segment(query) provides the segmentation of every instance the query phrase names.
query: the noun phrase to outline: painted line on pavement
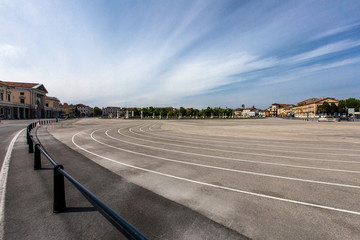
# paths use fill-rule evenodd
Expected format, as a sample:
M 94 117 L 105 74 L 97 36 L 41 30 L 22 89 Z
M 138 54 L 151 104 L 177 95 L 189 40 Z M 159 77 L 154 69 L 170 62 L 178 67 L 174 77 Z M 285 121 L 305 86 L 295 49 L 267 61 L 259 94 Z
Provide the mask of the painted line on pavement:
M 191 165 L 196 166 L 220 170 L 247 174 L 268 177 L 296 181 L 311 183 L 327 185 L 351 188 L 360 189 L 360 186 L 353 185 L 343 184 L 328 182 L 319 181 L 306 179 L 295 178 L 268 174 L 253 172 L 239 170 L 213 166 L 212 165 L 208 165 L 189 162 L 178 160 L 161 157 L 142 153 L 117 147 L 104 143 L 94 138 L 92 134 L 91 133 L 91 138 L 95 141 L 106 146 L 119 150 L 142 156 L 154 158 L 166 161 L 174 162 L 187 165 Z M 108 130 L 104 133 L 109 137 L 117 140 L 119 139 L 114 138 L 106 133 L 110 130 Z
M 13 149 L 14 146 L 16 141 L 19 136 L 26 128 L 25 128 L 21 130 L 14 136 L 9 145 L 5 156 L 4 159 L 0 174 L 0 239 L 3 239 L 4 235 L 4 221 L 5 201 L 6 187 L 7 185 L 8 173 L 10 161 Z
M 271 154 L 253 153 L 238 151 L 225 150 L 221 149 L 208 148 L 191 146 L 176 144 L 167 143 L 156 141 L 148 140 L 126 135 L 120 133 L 121 135 L 138 140 L 160 144 L 172 146 L 188 148 L 199 149 L 203 150 L 219 152 L 234 153 L 238 153 L 248 155 L 262 156 L 269 157 L 273 157 L 291 159 L 298 159 L 312 161 L 334 162 L 337 163 L 347 163 L 360 164 L 360 161 L 352 161 L 334 160 L 315 158 L 299 157 L 293 156 L 275 155 Z M 133 131 L 133 128 L 129 128 L 129 132 L 139 136 L 142 136 L 142 134 L 137 133 Z M 162 140 L 166 140 L 166 138 L 157 138 Z
M 229 191 L 246 194 L 248 195 L 280 201 L 300 205 L 307 206 L 334 211 L 356 215 L 360 215 L 360 212 L 359 212 L 331 207 L 315 204 L 304 202 L 288 199 L 271 196 L 252 192 L 244 191 L 239 189 L 231 188 L 213 184 L 211 184 L 190 179 L 180 177 L 151 170 L 124 163 L 101 155 L 90 151 L 80 146 L 75 142 L 75 136 L 81 133 L 76 133 L 78 134 L 73 135 L 72 140 L 73 144 L 80 149 L 88 153 L 114 163 L 132 168 L 147 172 L 179 180 L 206 186 Z M 104 144 L 105 146 L 108 144 Z
M 239 142 L 228 142 L 216 140 L 212 140 L 195 137 L 185 137 L 177 135 L 176 136 L 167 134 L 169 135 L 168 136 L 174 139 L 187 139 L 203 141 L 210 142 L 217 142 L 231 144 L 247 145 L 256 146 L 272 146 L 279 147 L 279 144 L 283 144 L 285 147 L 289 147 L 284 145 L 294 145 L 298 146 L 302 145 L 305 147 L 296 147 L 299 148 L 305 149 L 326 150 L 347 151 L 349 151 L 360 152 L 360 150 L 356 149 L 333 148 L 316 147 L 308 147 L 307 144 L 291 143 L 285 143 L 287 142 L 282 143 L 278 142 L 275 144 L 258 144 Z M 152 133 L 144 131 L 142 131 L 150 135 L 161 136 L 160 134 L 156 134 L 153 132 L 158 132 L 160 131 L 156 131 L 152 128 L 158 123 L 156 123 L 150 127 L 149 126 L 149 130 L 151 128 Z M 343 155 L 350 156 L 358 156 L 358 154 L 342 154 L 332 153 L 330 154 L 336 155 L 340 155 L 345 156 Z M 307 151 L 309 153 L 318 154 L 322 154 L 324 153 L 315 152 L 311 152 Z M 270 149 L 267 150 L 271 151 L 275 151 L 276 150 Z M 167 133 L 170 131 L 166 131 Z M 259 141 L 257 142 L 261 142 L 263 141 Z M 313 146 L 313 144 L 309 145 Z M 207 136 L 210 137 L 212 136 Z M 291 152 L 293 151 L 288 151 Z
M 277 163 L 258 161 L 251 160 L 245 159 L 241 159 L 225 157 L 208 155 L 204 154 L 192 153 L 180 151 L 161 148 L 146 145 L 134 143 L 122 140 L 112 137 L 115 140 L 127 143 L 132 145 L 159 150 L 184 154 L 203 157 L 211 158 L 228 160 L 232 161 L 245 162 L 249 163 L 262 164 L 278 166 L 286 167 L 299 168 L 316 170 L 329 171 L 339 172 L 352 173 L 360 174 L 360 171 L 346 170 L 342 169 L 322 168 L 305 166 L 301 165 L 296 165 Z
M 166 138 L 168 141 L 185 142 L 185 141 L 176 140 L 178 139 L 185 140 L 183 139 L 197 140 L 205 142 L 216 143 L 214 142 L 225 143 L 227 142 L 222 141 L 203 139 L 199 138 L 175 136 L 173 135 L 166 135 L 170 138 Z M 306 151 L 293 151 L 277 149 L 273 149 L 261 148 L 261 150 L 268 151 L 276 152 L 293 153 L 306 153 L 320 155 L 329 154 L 329 152 L 322 152 L 316 151 L 318 152 Z M 259 148 L 246 147 L 223 145 L 216 145 L 222 147 L 226 147 L 238 149 L 244 149 L 259 150 Z M 142 136 L 150 138 L 158 138 L 164 136 L 162 135 L 148 132 L 138 129 L 141 131 L 151 136 L 143 135 Z M 226 143 L 243 145 L 260 146 L 272 146 L 274 145 L 262 144 L 256 144 L 244 143 L 240 142 L 238 143 L 232 142 L 228 142 Z M 342 156 L 358 157 L 359 155 L 358 154 L 336 153 L 330 153 L 331 155 Z M 347 149 L 324 148 L 323 148 L 311 148 L 309 149 L 327 150 L 331 150 L 346 151 Z M 196 143 L 195 144 L 209 145 L 211 144 L 201 143 L 187 140 L 189 141 L 186 142 Z M 352 149 L 348 151 L 360 151 L 360 150 Z M 294 143 L 293 145 L 299 145 Z

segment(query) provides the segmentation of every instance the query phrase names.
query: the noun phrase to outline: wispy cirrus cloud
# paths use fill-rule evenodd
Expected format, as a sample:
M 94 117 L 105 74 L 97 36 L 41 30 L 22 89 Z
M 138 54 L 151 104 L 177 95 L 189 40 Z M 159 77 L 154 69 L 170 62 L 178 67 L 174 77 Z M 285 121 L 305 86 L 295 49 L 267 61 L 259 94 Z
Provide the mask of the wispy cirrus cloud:
M 317 40 L 323 38 L 329 37 L 335 35 L 340 34 L 347 31 L 351 30 L 360 25 L 360 23 L 353 23 L 355 24 L 351 24 L 334 28 L 327 30 L 313 37 L 312 40 Z
M 354 41 L 349 39 L 337 42 L 328 44 L 317 48 L 313 50 L 296 55 L 285 60 L 291 63 L 296 62 L 304 61 L 318 57 L 333 53 L 339 52 L 360 46 L 360 40 Z
M 360 57 L 356 57 L 358 58 L 351 58 L 326 64 L 317 63 L 310 66 L 303 66 L 295 68 L 292 68 L 288 70 L 283 72 L 280 76 L 276 76 L 266 77 L 262 78 L 257 84 L 259 86 L 266 86 L 288 82 L 298 80 L 307 76 L 318 72 L 325 71 L 336 68 L 347 66 L 354 64 L 360 63 Z

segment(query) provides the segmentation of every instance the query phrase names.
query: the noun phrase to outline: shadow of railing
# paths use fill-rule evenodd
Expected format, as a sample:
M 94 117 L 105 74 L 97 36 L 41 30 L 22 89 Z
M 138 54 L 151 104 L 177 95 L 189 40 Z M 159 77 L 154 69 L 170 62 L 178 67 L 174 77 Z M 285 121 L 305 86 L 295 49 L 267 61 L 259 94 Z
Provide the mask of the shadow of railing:
M 128 239 L 147 239 L 145 236 L 103 202 L 87 189 L 68 173 L 64 169 L 64 167 L 56 162 L 44 148 L 38 138 L 35 140 L 30 131 L 38 126 L 58 122 L 58 120 L 41 120 L 28 125 L 27 130 L 27 135 L 28 153 L 34 153 L 34 170 L 53 170 L 53 212 L 56 213 L 82 212 L 89 211 L 97 211 L 100 213 L 116 228 Z M 65 189 L 64 178 L 65 178 L 74 185 L 93 206 L 94 207 L 76 208 L 67 208 L 65 198 Z M 44 155 L 49 162 L 53 165 L 53 168 L 41 168 L 41 155 Z

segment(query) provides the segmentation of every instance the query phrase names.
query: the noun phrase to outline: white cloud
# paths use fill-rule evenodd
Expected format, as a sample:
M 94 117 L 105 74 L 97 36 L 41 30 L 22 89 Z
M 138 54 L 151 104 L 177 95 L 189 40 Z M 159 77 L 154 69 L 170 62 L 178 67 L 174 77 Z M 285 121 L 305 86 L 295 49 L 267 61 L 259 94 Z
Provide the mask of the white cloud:
M 352 59 L 347 59 L 340 61 L 327 64 L 318 64 L 307 68 L 306 71 L 307 72 L 313 72 L 326 70 L 334 68 L 341 67 L 353 64 L 360 62 L 360 58 L 350 58 Z
M 315 40 L 331 36 L 342 33 L 343 32 L 348 31 L 355 27 L 359 26 L 359 23 L 355 23 L 357 24 L 352 24 L 335 28 L 333 28 L 329 30 L 323 32 L 315 36 L 312 40 Z
M 183 63 L 177 66 L 164 77 L 162 89 L 166 92 L 170 92 L 180 96 L 189 96 L 197 94 L 201 94 L 211 90 L 211 89 L 227 85 L 235 80 L 230 76 L 237 74 L 268 67 L 274 65 L 274 61 L 271 59 L 258 59 L 257 57 L 244 53 L 239 54 L 234 54 L 227 56 L 217 56 L 212 58 L 194 59 Z
M 4 58 L 17 58 L 22 52 L 23 54 L 23 48 L 21 48 L 21 47 L 8 44 L 2 44 L 4 45 L 0 45 L 0 60 Z
M 309 60 L 310 59 L 329 54 L 342 51 L 359 46 L 360 46 L 360 41 L 343 40 L 338 42 L 329 44 L 324 46 L 322 46 L 314 50 L 297 55 L 296 55 L 285 60 L 285 64 L 287 62 L 291 63 Z
M 284 73 L 280 76 L 275 76 L 262 78 L 260 82 L 256 85 L 259 86 L 265 86 L 274 85 L 291 81 L 300 80 L 298 79 L 305 78 L 311 74 L 315 74 L 318 72 L 331 69 L 345 66 L 358 63 L 360 62 L 360 58 L 351 58 L 331 63 L 327 64 L 317 64 L 310 66 L 305 66 L 297 68 L 292 69 L 285 73 Z
M 145 62 L 132 61 L 135 65 L 132 67 L 126 67 L 129 71 L 125 74 L 130 78 L 137 81 L 127 81 L 121 76 L 122 80 L 117 81 L 126 86 L 123 91 L 111 94 L 110 98 L 118 99 L 118 102 L 125 103 L 133 103 L 137 106 L 141 106 L 145 103 L 162 106 L 178 102 L 181 99 L 202 94 L 210 93 L 225 85 L 240 81 L 239 77 L 234 77 L 233 75 L 269 67 L 274 65 L 276 61 L 273 59 L 262 59 L 247 53 L 231 54 L 206 52 L 206 54 L 200 54 L 188 57 L 179 62 L 167 66 L 166 71 L 154 71 L 158 68 L 149 67 L 146 62 L 151 61 L 147 58 Z M 154 58 L 154 64 L 160 63 L 164 64 L 165 59 L 160 59 Z M 146 69 L 140 67 L 143 62 Z M 124 66 L 120 68 L 124 70 Z

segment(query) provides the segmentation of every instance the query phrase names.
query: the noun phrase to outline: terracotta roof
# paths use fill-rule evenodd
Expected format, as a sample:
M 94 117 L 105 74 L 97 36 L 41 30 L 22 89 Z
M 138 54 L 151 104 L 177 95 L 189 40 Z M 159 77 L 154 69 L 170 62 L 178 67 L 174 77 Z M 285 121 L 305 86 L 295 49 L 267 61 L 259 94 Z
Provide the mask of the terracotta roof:
M 316 98 L 310 98 L 305 100 L 304 100 L 298 103 L 297 102 L 297 106 L 302 106 L 312 104 L 316 102 L 316 101 L 320 99 Z
M 322 101 L 324 101 L 328 99 L 336 101 L 339 101 L 334 98 L 322 98 L 318 100 L 313 103 L 318 103 Z
M 16 82 L 12 82 L 0 81 L 0 83 L 9 87 L 13 87 L 28 88 L 33 88 L 44 91 L 47 93 L 48 93 L 47 89 L 45 88 L 43 84 L 35 83 L 30 83 Z
M 85 104 L 78 104 L 75 106 L 80 107 L 88 107 L 90 106 L 83 105 Z
M 32 88 L 40 84 L 38 83 L 28 83 L 14 82 L 10 82 L 0 81 L 0 83 L 1 83 L 10 87 L 19 87 L 28 88 Z
M 46 100 L 50 100 L 59 101 L 59 99 L 55 97 L 46 96 L 46 98 L 45 96 Z
M 244 109 L 245 110 L 259 110 L 257 108 L 253 107 Z

